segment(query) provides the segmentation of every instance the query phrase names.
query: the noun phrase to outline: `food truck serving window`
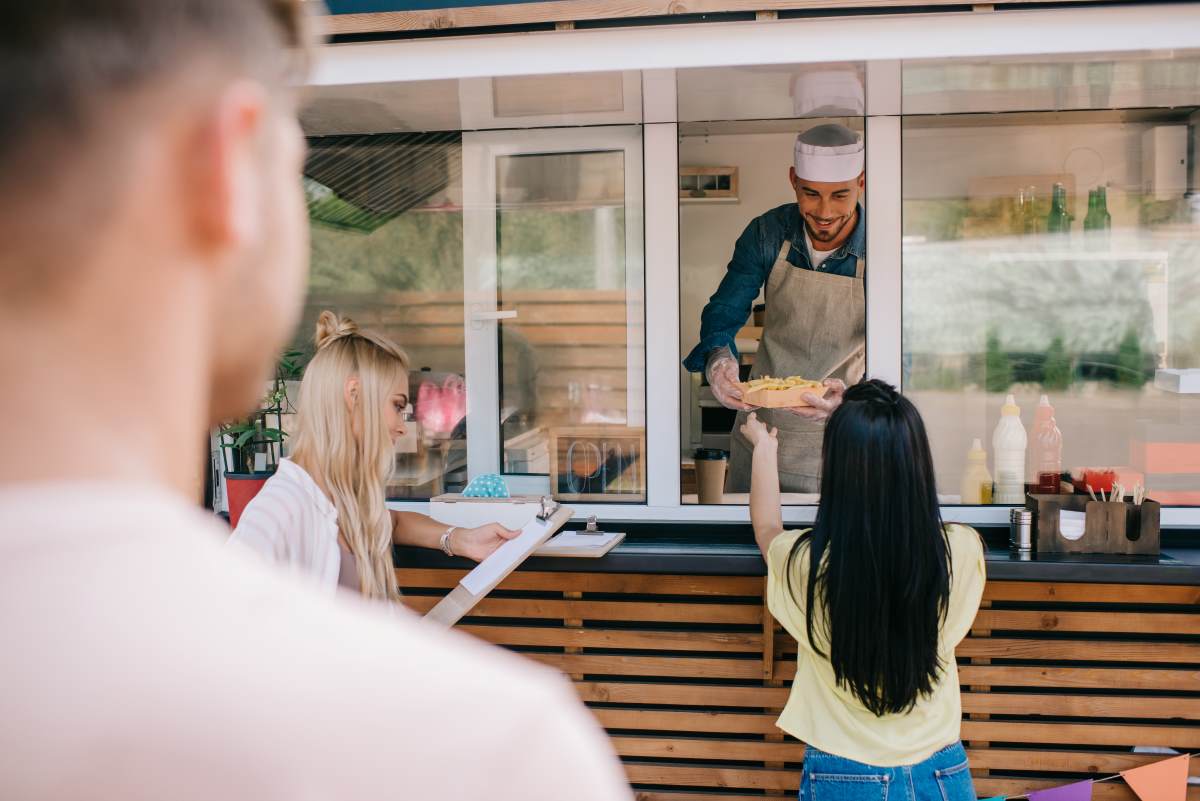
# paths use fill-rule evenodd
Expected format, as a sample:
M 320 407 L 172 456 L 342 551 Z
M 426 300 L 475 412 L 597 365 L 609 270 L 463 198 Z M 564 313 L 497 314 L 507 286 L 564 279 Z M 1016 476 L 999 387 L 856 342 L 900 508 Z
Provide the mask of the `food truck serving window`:
M 819 402 L 865 373 L 899 384 L 926 417 L 942 502 L 961 520 L 996 523 L 1028 491 L 1143 486 L 1166 506 L 1200 506 L 1200 200 L 1200 53 L 1165 49 L 1146 53 L 732 66 L 316 86 L 303 116 L 312 151 L 304 174 L 313 232 L 306 333 L 319 310 L 330 307 L 394 337 L 412 356 L 413 427 L 398 445 L 390 498 L 398 502 L 461 489 L 476 474 L 499 473 L 514 492 L 550 492 L 577 505 L 623 503 L 618 517 L 743 521 L 749 468 L 736 431 L 747 402 L 781 429 L 786 521 L 811 521 L 819 482 L 822 427 Z

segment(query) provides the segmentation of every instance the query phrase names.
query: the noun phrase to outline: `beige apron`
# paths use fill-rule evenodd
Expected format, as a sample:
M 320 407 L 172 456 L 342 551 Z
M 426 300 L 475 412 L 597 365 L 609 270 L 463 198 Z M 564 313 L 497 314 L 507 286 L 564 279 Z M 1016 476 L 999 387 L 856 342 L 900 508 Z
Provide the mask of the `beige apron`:
M 750 377 L 769 375 L 777 377 L 798 376 L 816 380 L 839 378 L 848 385 L 861 381 L 865 370 L 865 320 L 864 259 L 858 259 L 854 278 L 797 267 L 786 261 L 792 243 L 785 240 L 767 280 L 765 294 L 766 308 L 763 335 Z M 811 421 L 786 410 L 759 409 L 756 414 L 769 426 L 778 428 L 781 491 L 810 493 L 819 491 L 824 421 Z M 749 491 L 752 449 L 739 430 L 749 413 L 742 411 L 738 413 L 732 435 L 727 492 Z

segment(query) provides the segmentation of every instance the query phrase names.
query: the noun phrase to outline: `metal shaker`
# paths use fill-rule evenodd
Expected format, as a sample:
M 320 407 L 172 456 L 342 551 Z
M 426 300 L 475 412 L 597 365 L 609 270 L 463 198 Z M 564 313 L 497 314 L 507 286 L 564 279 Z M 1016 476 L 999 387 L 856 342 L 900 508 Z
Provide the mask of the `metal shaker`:
M 1031 555 L 1033 551 L 1033 512 L 1024 508 L 1015 508 L 1010 511 L 1010 551 L 1022 555 Z

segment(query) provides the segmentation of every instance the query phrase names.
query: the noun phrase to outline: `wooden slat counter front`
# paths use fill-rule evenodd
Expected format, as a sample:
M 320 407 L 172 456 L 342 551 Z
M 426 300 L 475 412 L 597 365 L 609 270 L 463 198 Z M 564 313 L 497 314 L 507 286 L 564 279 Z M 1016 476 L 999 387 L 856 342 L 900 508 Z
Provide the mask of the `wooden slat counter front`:
M 773 726 L 795 671 L 796 643 L 778 627 L 763 606 L 764 564 L 750 545 L 670 545 L 634 540 L 601 560 L 538 560 L 511 576 L 458 627 L 564 672 L 610 734 L 640 801 L 742 801 L 797 793 L 805 747 Z M 974 629 L 957 651 L 963 694 L 963 729 L 978 792 L 983 796 L 1016 794 L 1089 776 L 1099 778 L 1161 757 L 1131 753 L 1134 746 L 1161 746 L 1200 752 L 1200 551 L 1168 548 L 1162 563 L 1082 559 L 1017 563 L 1004 551 L 989 551 L 989 584 Z M 398 554 L 398 578 L 410 607 L 424 613 L 464 574 L 466 564 L 406 548 Z M 1095 786 L 1096 799 L 1134 799 L 1122 782 Z M 1200 786 L 1193 786 L 1187 799 L 1200 801 Z M 1200 776 L 1200 760 L 1192 761 L 1192 774 Z

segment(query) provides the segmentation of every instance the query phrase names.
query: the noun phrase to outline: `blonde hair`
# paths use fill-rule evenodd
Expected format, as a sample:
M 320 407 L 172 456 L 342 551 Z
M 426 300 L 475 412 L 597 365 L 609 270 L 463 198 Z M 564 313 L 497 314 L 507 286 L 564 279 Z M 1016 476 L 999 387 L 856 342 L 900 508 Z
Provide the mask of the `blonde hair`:
M 316 324 L 316 353 L 306 369 L 300 386 L 292 458 L 316 474 L 312 476 L 329 495 L 336 509 L 339 532 L 356 558 L 362 595 L 370 598 L 398 600 L 392 555 L 392 523 L 386 504 L 386 483 L 394 467 L 394 450 L 384 420 L 384 409 L 392 388 L 401 377 L 407 377 L 408 357 L 395 343 L 373 332 L 363 331 L 349 318 L 340 318 L 331 311 L 322 311 Z M 344 399 L 346 382 L 353 377 L 359 381 L 358 398 L 351 411 Z M 356 422 L 360 436 L 354 436 Z

